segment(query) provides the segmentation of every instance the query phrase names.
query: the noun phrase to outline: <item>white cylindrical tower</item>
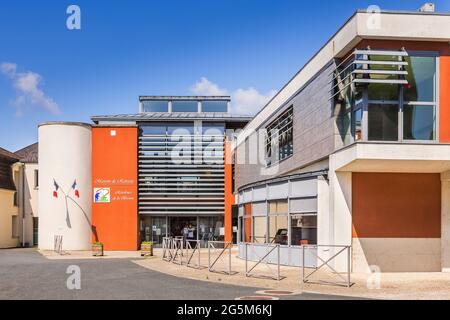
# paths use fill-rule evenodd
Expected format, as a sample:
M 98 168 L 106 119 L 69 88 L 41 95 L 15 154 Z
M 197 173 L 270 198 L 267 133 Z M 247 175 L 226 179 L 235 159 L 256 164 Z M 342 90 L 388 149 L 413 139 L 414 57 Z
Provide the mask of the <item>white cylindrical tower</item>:
M 91 181 L 92 165 L 92 131 L 90 125 L 81 123 L 52 122 L 39 125 L 39 239 L 39 249 L 53 251 L 55 236 L 62 236 L 62 250 L 90 250 L 92 241 L 91 221 L 92 213 Z

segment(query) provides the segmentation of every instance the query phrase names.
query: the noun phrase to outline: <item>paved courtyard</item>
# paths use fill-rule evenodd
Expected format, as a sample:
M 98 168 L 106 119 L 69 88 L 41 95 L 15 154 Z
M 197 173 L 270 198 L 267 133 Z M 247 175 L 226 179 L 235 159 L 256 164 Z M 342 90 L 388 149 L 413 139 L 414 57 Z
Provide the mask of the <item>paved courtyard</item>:
M 148 299 L 157 300 L 162 299 L 185 300 L 231 300 L 244 296 L 253 296 L 261 289 L 256 287 L 246 287 L 187 279 L 169 275 L 145 268 L 133 262 L 137 258 L 109 259 L 48 259 L 33 249 L 10 249 L 8 250 L 0 250 L 0 299 Z M 66 273 L 67 268 L 72 265 L 79 266 L 81 271 L 81 290 L 68 290 L 66 284 L 67 280 L 70 275 Z M 319 299 L 341 299 L 341 297 L 331 295 L 305 294 L 286 297 L 280 297 L 280 299 L 298 299 L 302 300 Z

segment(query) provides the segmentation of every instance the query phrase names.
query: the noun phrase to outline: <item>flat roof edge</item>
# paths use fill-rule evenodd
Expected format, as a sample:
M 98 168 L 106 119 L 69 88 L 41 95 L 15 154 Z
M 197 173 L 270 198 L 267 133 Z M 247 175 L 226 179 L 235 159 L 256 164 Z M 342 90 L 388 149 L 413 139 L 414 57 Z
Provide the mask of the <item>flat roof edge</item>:
M 160 96 L 152 95 L 146 96 L 148 95 L 141 95 L 143 96 L 139 96 L 139 101 L 149 101 L 154 100 L 158 101 L 159 100 L 222 100 L 231 101 L 231 96 Z
M 38 128 L 44 126 L 58 125 L 75 126 L 79 126 L 89 128 L 89 129 L 92 128 L 92 125 L 87 123 L 79 122 L 74 122 L 66 121 L 68 122 L 62 121 L 49 121 L 51 122 L 46 122 L 38 124 Z

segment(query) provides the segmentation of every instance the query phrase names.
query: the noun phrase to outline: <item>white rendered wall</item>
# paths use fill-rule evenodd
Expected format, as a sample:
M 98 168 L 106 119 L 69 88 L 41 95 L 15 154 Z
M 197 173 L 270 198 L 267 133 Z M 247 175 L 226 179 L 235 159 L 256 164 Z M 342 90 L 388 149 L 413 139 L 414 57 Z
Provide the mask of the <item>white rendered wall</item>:
M 450 172 L 446 172 L 441 174 L 441 188 L 442 192 L 441 201 L 441 268 L 442 272 L 450 272 Z
M 39 126 L 39 199 L 38 203 L 39 221 L 39 249 L 46 250 L 54 250 L 54 235 L 63 235 L 63 250 L 91 250 L 91 204 L 92 200 L 91 191 L 91 128 L 87 125 L 54 123 Z M 59 184 L 58 199 L 52 195 L 55 190 L 54 179 Z M 76 197 L 72 186 L 76 179 L 80 198 Z
M 332 230 L 332 225 L 330 222 L 330 203 L 329 194 L 330 192 L 329 181 L 319 176 L 318 181 L 318 196 L 317 200 L 318 210 L 318 230 L 317 228 L 318 236 L 318 245 L 324 245 L 326 246 L 332 244 L 332 238 L 331 240 Z M 331 257 L 329 248 L 323 247 L 318 247 L 318 255 L 323 259 L 327 259 Z
M 384 272 L 441 272 L 441 243 L 440 239 L 415 238 L 414 239 L 386 238 L 353 238 L 353 272 L 360 273 L 368 273 L 370 270 Z

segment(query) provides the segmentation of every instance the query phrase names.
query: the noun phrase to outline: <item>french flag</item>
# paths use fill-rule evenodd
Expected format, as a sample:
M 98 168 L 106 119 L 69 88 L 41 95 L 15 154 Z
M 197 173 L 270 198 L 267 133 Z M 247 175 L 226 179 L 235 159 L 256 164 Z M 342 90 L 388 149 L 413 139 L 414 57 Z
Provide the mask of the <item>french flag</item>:
M 54 184 L 55 190 L 53 192 L 53 197 L 58 198 L 58 194 L 59 186 L 55 180 L 54 179 Z
M 80 198 L 80 194 L 78 188 L 77 189 L 77 184 L 76 179 L 74 183 L 73 182 L 72 188 L 74 191 L 76 197 L 79 198 Z

